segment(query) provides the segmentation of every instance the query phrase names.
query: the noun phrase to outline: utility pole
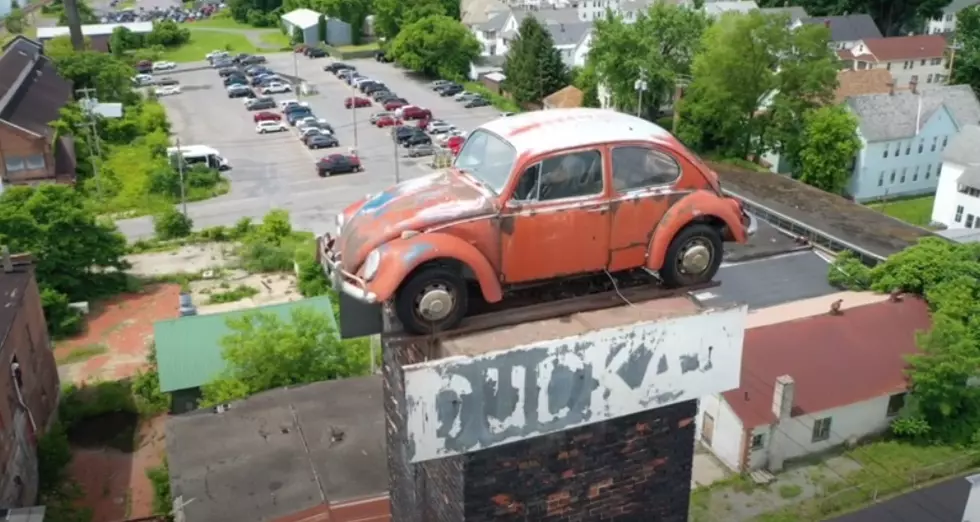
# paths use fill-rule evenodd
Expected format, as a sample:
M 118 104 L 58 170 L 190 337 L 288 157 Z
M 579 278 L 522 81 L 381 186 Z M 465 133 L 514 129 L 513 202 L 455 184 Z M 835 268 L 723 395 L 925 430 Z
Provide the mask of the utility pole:
M 293 85 L 297 95 L 297 97 L 302 97 L 300 86 L 300 79 L 298 75 L 298 53 L 293 52 L 294 72 L 294 80 Z
M 680 119 L 680 102 L 683 97 L 684 92 L 684 88 L 688 85 L 689 81 L 686 77 L 678 77 L 675 81 L 675 89 L 673 105 L 672 130 L 672 133 L 676 134 Z
M 177 160 L 180 186 L 180 194 L 183 216 L 188 217 L 185 189 L 184 165 L 185 161 L 182 152 L 180 139 L 178 136 L 175 141 L 175 145 L 177 150 L 178 162 Z
M 95 89 L 91 88 L 83 88 L 76 90 L 77 94 L 83 96 L 86 103 L 86 108 L 87 122 L 90 129 L 89 145 L 90 151 L 90 160 L 93 170 L 93 175 L 96 181 L 97 193 L 99 200 L 102 201 L 103 197 L 103 193 L 100 170 L 96 160 L 101 158 L 101 151 L 100 138 L 98 132 L 96 115 L 94 109 L 94 101 L 91 95 L 95 93 Z
M 78 8 L 77 0 L 64 0 L 64 8 L 70 32 L 70 38 L 74 50 L 79 52 L 84 50 L 84 36 L 82 32 L 80 16 Z
M 638 99 L 637 112 L 637 117 L 641 117 L 642 111 L 642 103 L 643 93 L 648 89 L 648 83 L 646 79 L 646 71 L 643 69 L 641 69 L 639 78 L 634 82 L 634 88 L 637 92 Z
M 946 84 L 949 84 L 953 74 L 954 70 L 954 64 L 956 52 L 960 47 L 958 43 L 954 39 L 953 44 L 949 45 L 950 53 L 950 57 L 948 65 L 948 72 Z
M 356 119 L 357 108 L 356 97 L 357 99 L 355 88 L 352 83 L 351 88 L 351 101 L 352 121 L 353 129 L 354 145 L 355 149 L 359 148 L 358 143 L 357 118 Z
M 391 135 L 392 135 L 393 151 L 394 152 L 393 156 L 395 164 L 395 184 L 400 183 L 400 177 L 399 154 L 398 147 L 397 134 L 394 129 L 398 128 L 394 126 Z

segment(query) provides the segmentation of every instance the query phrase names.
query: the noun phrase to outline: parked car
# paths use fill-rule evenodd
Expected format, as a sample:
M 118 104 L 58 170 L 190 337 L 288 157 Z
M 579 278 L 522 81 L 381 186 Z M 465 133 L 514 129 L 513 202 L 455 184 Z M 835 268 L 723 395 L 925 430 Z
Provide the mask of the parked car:
M 434 89 L 434 91 L 441 94 L 443 92 L 447 90 L 452 90 L 461 89 L 462 86 L 453 82 L 449 82 L 439 86 Z
M 410 135 L 400 142 L 404 147 L 409 148 L 420 145 L 432 145 L 432 139 L 427 135 L 423 132 L 421 132 Z
M 404 120 L 426 120 L 432 117 L 431 111 L 427 109 L 415 106 L 401 108 L 401 118 Z
M 372 101 L 369 99 L 361 97 L 350 97 L 345 99 L 344 104 L 345 108 L 349 109 L 353 107 L 358 108 L 364 107 L 368 107 L 372 106 Z
M 309 149 L 314 150 L 327 148 L 331 148 L 339 146 L 339 141 L 335 136 L 324 134 L 315 134 L 306 139 L 306 144 Z
M 256 98 L 247 100 L 245 104 L 246 109 L 250 111 L 273 109 L 275 109 L 276 105 L 275 100 L 266 96 L 261 98 Z
M 400 99 L 399 95 L 389 90 L 382 90 L 372 93 L 370 96 L 375 102 L 382 103 L 389 101 L 393 99 Z
M 379 128 L 389 127 L 391 126 L 402 125 L 402 121 L 393 116 L 385 116 L 378 119 L 373 123 Z
M 430 83 L 429 87 L 434 90 L 453 84 L 454 83 L 446 80 L 437 80 Z
M 389 111 L 393 111 L 408 104 L 403 100 L 394 99 L 384 102 L 383 106 L 385 110 Z
M 154 84 L 157 86 L 170 86 L 179 85 L 179 81 L 174 78 L 170 77 L 165 77 L 161 78 L 154 79 Z
M 431 142 L 426 144 L 418 144 L 413 146 L 408 150 L 407 155 L 410 157 L 421 157 L 434 155 L 438 149 Z
M 454 156 L 458 154 L 466 138 L 460 135 L 455 135 L 450 137 L 446 141 L 445 145 L 450 151 Z
M 261 90 L 262 94 L 288 93 L 292 91 L 292 87 L 287 84 L 278 82 L 272 82 L 265 86 Z
M 294 110 L 285 112 L 286 120 L 290 125 L 295 126 L 297 123 L 305 118 L 313 116 L 312 111 L 308 108 L 301 107 Z
M 369 120 L 371 124 L 376 124 L 378 120 L 384 117 L 392 117 L 393 113 L 385 111 L 381 112 L 376 112 L 370 116 Z
M 254 122 L 257 123 L 264 121 L 270 121 L 281 122 L 283 116 L 272 112 L 264 111 L 254 114 L 253 119 Z
M 147 74 L 153 72 L 152 63 L 148 60 L 144 60 L 137 63 L 135 67 L 136 71 L 141 74 Z
M 304 144 L 310 139 L 315 136 L 332 136 L 333 134 L 327 130 L 321 129 L 317 127 L 306 127 L 300 131 L 300 140 L 304 142 Z
M 394 138 L 399 144 L 403 144 L 407 140 L 415 136 L 426 136 L 424 132 L 415 127 L 403 126 L 394 128 L 393 132 Z
M 501 112 L 500 115 L 502 117 L 509 117 L 514 115 L 516 113 L 512 112 Z
M 472 100 L 477 99 L 482 97 L 478 94 L 470 93 L 461 93 L 461 94 L 454 96 L 454 100 L 464 104 Z
M 168 86 L 158 87 L 154 89 L 154 94 L 159 97 L 162 96 L 176 95 L 181 93 L 181 87 L 178 85 Z
M 323 66 L 323 70 L 327 72 L 336 73 L 341 70 L 353 70 L 353 67 L 342 62 L 334 62 Z
M 288 85 L 282 78 L 277 75 L 270 75 L 261 77 L 258 81 L 258 87 L 265 87 L 273 83 L 285 83 Z
M 138 86 L 145 86 L 154 84 L 154 76 L 147 74 L 138 74 L 132 78 L 133 83 Z
M 375 53 L 375 57 L 376 61 L 384 63 L 389 63 L 393 60 L 383 51 L 378 51 Z
M 317 174 L 321 177 L 326 177 L 334 174 L 352 172 L 360 172 L 362 169 L 360 159 L 352 155 L 334 154 L 322 158 L 317 162 L 316 167 Z
M 429 134 L 434 135 L 438 135 L 447 133 L 455 130 L 455 126 L 446 122 L 440 121 L 433 121 L 435 122 L 430 122 L 426 129 Z
M 254 55 L 252 56 L 247 56 L 243 58 L 239 59 L 237 63 L 244 65 L 250 65 L 266 63 L 267 61 L 266 57 L 262 56 Z
M 172 70 L 177 68 L 177 64 L 175 62 L 167 61 L 162 61 L 158 62 L 154 62 L 152 65 L 152 69 L 154 72 Z
M 723 242 L 745 243 L 758 226 L 739 201 L 724 194 L 718 184 L 718 176 L 681 143 L 654 123 L 623 113 L 593 109 L 558 109 L 530 112 L 488 122 L 471 133 L 454 163 L 466 174 L 451 168 L 424 185 L 411 180 L 348 206 L 337 219 L 344 224 L 339 238 L 323 238 L 320 255 L 338 288 L 351 298 L 391 304 L 404 329 L 417 334 L 452 331 L 467 314 L 470 284 L 476 279 L 477 292 L 492 302 L 505 300 L 513 288 L 579 275 L 637 269 L 655 270 L 663 286 L 683 288 L 712 280 L 723 261 Z M 637 192 L 631 205 L 615 205 L 625 190 L 668 184 L 685 187 L 684 193 L 666 200 L 656 191 Z M 630 155 L 629 165 L 639 165 L 621 177 L 604 168 L 609 147 Z M 432 216 L 430 210 L 449 200 L 458 205 L 457 211 Z M 494 189 L 494 198 L 462 177 L 477 179 Z M 457 266 L 474 266 L 482 267 L 469 280 Z M 558 208 L 554 201 L 574 197 L 578 203 Z M 464 259 L 466 263 L 429 263 L 435 259 Z M 535 209 L 556 209 L 547 219 Z M 408 252 L 415 253 L 430 248 L 407 263 Z M 333 250 L 334 245 L 344 245 L 343 257 Z M 510 158 L 501 165 L 502 150 Z M 346 248 L 355 243 L 370 248 Z M 502 218 L 511 224 L 499 227 Z M 637 245 L 622 250 L 620 245 Z
M 262 86 L 263 82 L 270 81 L 279 81 L 281 80 L 279 76 L 271 73 L 264 73 L 253 76 L 250 81 L 250 85 L 255 86 Z
M 270 120 L 265 120 L 259 122 L 256 126 L 256 131 L 258 134 L 262 134 L 280 132 L 288 131 L 288 127 L 280 121 Z
M 236 98 L 247 97 L 254 98 L 255 96 L 254 92 L 248 86 L 235 84 L 237 85 L 232 85 L 227 88 L 228 98 Z
M 223 83 L 225 87 L 232 85 L 239 85 L 248 86 L 249 84 L 248 80 L 244 76 L 236 75 L 232 75 L 224 78 Z
M 294 107 L 298 107 L 309 108 L 309 104 L 306 102 L 301 102 L 295 99 L 290 99 L 286 100 L 278 101 L 278 105 L 281 111 L 285 112 L 289 110 Z
M 317 47 L 310 47 L 304 54 L 311 59 L 327 57 L 328 53 L 323 48 Z
M 464 92 L 463 87 L 459 85 L 452 85 L 437 91 L 440 96 L 444 97 L 455 96 L 463 92 Z
M 369 95 L 372 93 L 382 90 L 387 90 L 387 87 L 383 82 L 373 80 L 368 82 L 363 82 L 358 85 L 358 89 L 363 93 Z
M 245 68 L 245 74 L 249 76 L 256 76 L 262 74 L 271 74 L 272 72 L 269 68 L 263 65 L 253 65 Z
M 483 107 L 491 105 L 488 99 L 480 97 L 476 98 L 473 98 L 463 105 L 466 108 L 472 108 Z
M 218 70 L 219 77 L 227 77 L 233 75 L 239 74 L 243 74 L 243 71 L 239 68 L 235 66 L 231 66 L 223 68 Z

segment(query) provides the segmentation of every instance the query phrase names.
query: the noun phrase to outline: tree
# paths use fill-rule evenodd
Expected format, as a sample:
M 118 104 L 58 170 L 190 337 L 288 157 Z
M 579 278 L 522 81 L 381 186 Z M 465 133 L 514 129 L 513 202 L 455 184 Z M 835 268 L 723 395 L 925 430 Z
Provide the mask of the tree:
M 4 26 L 9 33 L 14 34 L 20 34 L 24 32 L 26 19 L 24 13 L 20 8 L 14 7 L 4 19 Z
M 460 78 L 466 75 L 473 60 L 479 55 L 480 44 L 469 30 L 458 21 L 446 16 L 437 15 L 427 17 L 404 27 L 391 43 L 388 51 L 392 58 L 404 67 L 426 75 L 437 75 L 443 78 Z
M 799 158 L 801 165 L 799 180 L 809 185 L 834 194 L 844 194 L 852 173 L 850 167 L 854 158 L 861 148 L 861 143 L 857 135 L 858 120 L 847 110 L 838 106 L 829 106 L 807 112 L 804 117 L 804 130 Z
M 803 0 L 798 4 L 805 9 L 810 16 L 825 16 L 844 15 L 852 13 L 868 13 L 885 36 L 899 36 L 911 32 L 921 31 L 923 21 L 940 17 L 943 8 L 949 5 L 949 0 L 906 0 L 898 2 L 889 0 Z M 785 7 L 785 0 L 765 0 L 759 4 L 764 7 Z
M 569 73 L 573 80 L 572 84 L 583 92 L 583 106 L 597 108 L 601 106 L 598 97 L 598 76 L 593 62 L 587 61 L 585 66 Z
M 372 0 L 372 11 L 374 15 L 374 27 L 377 35 L 390 40 L 396 37 L 404 26 L 411 24 L 429 16 L 444 15 L 459 21 L 460 15 L 460 5 L 458 1 L 448 0 L 416 0 L 412 2 L 404 2 L 400 0 Z
M 504 65 L 505 87 L 517 104 L 538 103 L 545 97 L 568 85 L 569 73 L 562 60 L 560 52 L 555 46 L 553 38 L 534 16 L 527 16 L 520 25 L 517 38 L 512 42 Z
M 193 222 L 190 217 L 185 215 L 174 207 L 170 206 L 162 212 L 153 217 L 154 231 L 158 239 L 165 240 L 176 239 L 189 236 L 193 228 Z
M 76 3 L 81 24 L 95 24 L 99 22 L 99 18 L 90 5 L 82 0 L 77 0 Z M 63 4 L 59 7 L 58 14 L 58 26 L 67 26 L 69 23 Z
M 671 99 L 677 79 L 690 74 L 692 60 L 701 47 L 701 38 L 708 24 L 707 18 L 698 11 L 658 1 L 644 13 L 639 14 L 635 23 L 628 24 L 618 17 L 596 20 L 592 46 L 587 63 L 610 91 L 613 106 L 635 113 L 638 101 L 634 83 L 643 75 L 649 85 L 642 101 L 649 118 L 656 117 L 658 108 Z
M 326 16 L 321 14 L 318 19 L 318 40 L 321 42 L 328 42 L 327 25 L 327 21 Z
M 305 37 L 304 33 L 302 29 L 298 27 L 294 27 L 292 32 L 291 39 L 292 44 L 300 44 L 304 43 Z
M 90 88 L 95 89 L 95 96 L 104 101 L 120 102 L 131 105 L 138 101 L 139 95 L 134 92 L 131 79 L 133 72 L 132 67 L 118 57 L 97 51 L 87 50 L 79 52 L 72 49 L 68 36 L 53 39 L 45 45 L 45 51 L 52 59 L 60 75 L 71 82 L 75 89 Z
M 151 46 L 174 47 L 182 45 L 189 42 L 191 38 L 190 30 L 185 28 L 171 20 L 154 22 L 152 31 L 145 36 L 145 45 Z
M 960 46 L 951 57 L 952 70 L 950 84 L 966 84 L 971 86 L 975 92 L 980 92 L 980 6 L 971 6 L 957 13 L 956 43 Z
M 292 311 L 290 320 L 284 320 L 275 314 L 264 312 L 253 312 L 227 322 L 232 332 L 222 340 L 223 355 L 227 368 L 223 375 L 203 387 L 203 405 L 211 405 L 243 398 L 256 393 L 285 386 L 301 385 L 326 380 L 350 377 L 368 373 L 370 359 L 368 343 L 363 340 L 341 341 L 335 331 L 331 317 L 308 308 L 299 308 Z

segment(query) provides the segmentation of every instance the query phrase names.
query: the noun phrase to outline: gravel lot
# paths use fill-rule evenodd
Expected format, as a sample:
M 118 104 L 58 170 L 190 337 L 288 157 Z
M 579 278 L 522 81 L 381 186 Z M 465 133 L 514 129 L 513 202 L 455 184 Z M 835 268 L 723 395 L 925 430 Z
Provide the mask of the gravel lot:
M 183 145 L 208 145 L 217 149 L 231 162 L 233 169 L 227 173 L 232 183 L 228 194 L 211 200 L 188 204 L 188 209 L 196 228 L 233 224 L 242 217 L 260 218 L 272 209 L 288 209 L 296 229 L 321 233 L 329 230 L 335 213 L 366 194 L 381 191 L 395 181 L 395 155 L 389 132 L 371 126 L 367 119 L 379 107 L 358 109 L 355 113 L 342 107 L 344 98 L 351 95 L 351 87 L 321 69 L 330 59 L 314 59 L 288 54 L 268 55 L 270 68 L 284 75 L 297 76 L 319 89 L 317 95 L 302 98 L 309 103 L 317 116 L 328 120 L 334 127 L 341 144 L 338 153 L 354 145 L 356 131 L 358 152 L 364 166 L 362 173 L 319 178 L 314 171 L 314 161 L 328 151 L 310 151 L 291 133 L 256 135 L 250 112 L 244 109 L 241 99 L 229 99 L 217 74 L 204 62 L 188 64 L 168 74 L 182 82 L 183 94 L 161 98 L 171 118 L 174 135 L 179 136 Z M 453 100 L 442 98 L 395 67 L 370 60 L 350 60 L 351 64 L 368 76 L 381 80 L 411 103 L 429 108 L 437 118 L 446 120 L 465 130 L 470 130 L 496 117 L 499 113 L 492 107 L 465 109 Z M 148 217 L 118 221 L 121 232 L 131 239 L 152 237 L 152 220 Z M 427 160 L 399 157 L 400 179 L 407 179 L 432 172 Z M 296 98 L 296 94 L 275 95 L 279 99 Z

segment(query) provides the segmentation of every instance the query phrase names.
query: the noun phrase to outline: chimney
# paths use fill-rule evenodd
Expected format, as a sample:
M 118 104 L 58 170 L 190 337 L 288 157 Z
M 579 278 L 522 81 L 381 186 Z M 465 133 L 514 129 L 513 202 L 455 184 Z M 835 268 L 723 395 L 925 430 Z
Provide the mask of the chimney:
M 891 81 L 887 84 L 889 88 L 889 94 L 893 96 L 895 95 L 895 81 Z
M 969 482 L 970 486 L 966 504 L 961 522 L 980 522 L 980 474 L 976 474 L 964 478 Z
M 790 421 L 795 393 L 795 381 L 788 375 L 784 375 L 777 378 L 775 383 L 772 400 L 772 412 L 776 417 L 775 425 Z M 769 435 L 769 440 L 767 444 L 767 466 L 770 471 L 777 472 L 781 471 L 784 465 L 787 446 L 783 429 L 771 429 Z
M 914 79 L 911 79 L 909 83 L 909 87 L 910 91 L 914 94 L 917 94 L 917 79 L 913 78 Z
M 14 269 L 9 248 L 7 245 L 3 245 L 2 248 L 3 265 L 3 269 L 5 273 L 13 273 Z

